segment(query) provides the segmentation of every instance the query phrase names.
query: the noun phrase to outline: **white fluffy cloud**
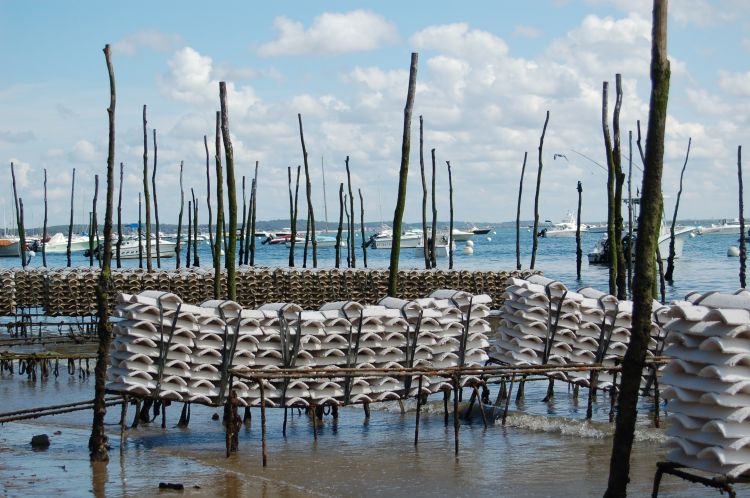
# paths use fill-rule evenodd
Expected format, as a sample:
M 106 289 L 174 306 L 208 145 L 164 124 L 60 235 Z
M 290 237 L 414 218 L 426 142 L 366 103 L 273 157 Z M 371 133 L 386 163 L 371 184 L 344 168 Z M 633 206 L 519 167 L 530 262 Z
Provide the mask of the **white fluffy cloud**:
M 313 54 L 315 55 L 348 53 L 372 50 L 398 39 L 398 34 L 394 25 L 381 16 L 372 12 L 363 10 L 356 10 L 346 13 L 324 13 L 314 19 L 311 26 L 306 30 L 302 23 L 282 16 L 275 19 L 274 24 L 279 33 L 276 40 L 261 45 L 258 50 L 258 54 L 264 57 Z
M 181 43 L 182 39 L 180 35 L 171 33 L 165 33 L 155 30 L 147 30 L 131 34 L 119 41 L 113 44 L 112 48 L 114 53 L 119 55 L 132 56 L 136 55 L 140 50 L 167 51 Z

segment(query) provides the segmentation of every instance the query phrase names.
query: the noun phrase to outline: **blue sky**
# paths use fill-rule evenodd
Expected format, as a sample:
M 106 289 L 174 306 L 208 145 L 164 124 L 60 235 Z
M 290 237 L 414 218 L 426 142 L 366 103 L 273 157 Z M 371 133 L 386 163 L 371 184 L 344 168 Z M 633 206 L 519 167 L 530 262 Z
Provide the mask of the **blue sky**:
M 584 182 L 584 219 L 598 220 L 606 218 L 605 173 L 573 150 L 604 163 L 601 127 L 601 83 L 622 72 L 625 90 L 622 119 L 624 133 L 648 119 L 650 8 L 649 0 L 532 1 L 528 2 L 262 2 L 225 2 L 223 12 L 196 2 L 130 2 L 121 5 L 96 2 L 3 2 L 0 7 L 0 60 L 5 76 L 0 82 L 0 156 L 8 181 L 10 161 L 15 163 L 29 223 L 40 224 L 42 171 L 48 168 L 51 224 L 66 221 L 71 169 L 77 168 L 77 221 L 83 221 L 90 206 L 94 173 L 104 177 L 106 159 L 108 83 L 102 50 L 105 43 L 112 43 L 117 86 L 117 161 L 125 162 L 125 220 L 135 220 L 142 162 L 141 106 L 148 104 L 149 130 L 156 127 L 159 149 L 159 193 L 162 220 L 173 221 L 179 208 L 176 175 L 181 160 L 185 165 L 185 186 L 205 200 L 203 134 L 212 139 L 214 112 L 218 107 L 218 80 L 230 85 L 230 118 L 239 175 L 250 175 L 256 160 L 260 162 L 259 219 L 287 217 L 286 168 L 302 163 L 296 120 L 297 111 L 303 115 L 316 207 L 322 212 L 321 156 L 325 160 L 330 219 L 336 218 L 337 185 L 344 177 L 344 157 L 349 154 L 355 188 L 363 188 L 368 221 L 392 218 L 410 51 L 420 53 L 409 190 L 406 219 L 415 222 L 420 216 L 417 115 L 425 115 L 425 156 L 436 147 L 441 218 L 447 218 L 446 159 L 454 166 L 456 218 L 474 221 L 514 219 L 516 190 L 524 151 L 530 152 L 522 217 L 531 219 L 539 134 L 547 109 L 551 115 L 545 146 L 541 217 L 556 220 L 575 207 L 577 180 Z M 671 209 L 688 138 L 693 142 L 681 212 L 684 217 L 736 217 L 736 148 L 745 139 L 750 95 L 748 59 L 750 7 L 740 0 L 684 0 L 671 2 L 669 50 L 673 68 L 664 187 L 667 207 Z M 1 182 L 0 199 L 8 220 L 12 218 L 9 183 Z M 555 153 L 564 153 L 569 160 L 552 160 Z

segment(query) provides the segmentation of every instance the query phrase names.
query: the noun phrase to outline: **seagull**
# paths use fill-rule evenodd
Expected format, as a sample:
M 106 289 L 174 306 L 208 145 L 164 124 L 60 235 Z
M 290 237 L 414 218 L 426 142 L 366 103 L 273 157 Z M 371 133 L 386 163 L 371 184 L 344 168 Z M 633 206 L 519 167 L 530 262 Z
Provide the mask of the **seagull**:
M 556 160 L 558 157 L 563 158 L 567 161 L 568 161 L 568 159 L 565 154 L 557 153 L 553 155 L 553 160 Z

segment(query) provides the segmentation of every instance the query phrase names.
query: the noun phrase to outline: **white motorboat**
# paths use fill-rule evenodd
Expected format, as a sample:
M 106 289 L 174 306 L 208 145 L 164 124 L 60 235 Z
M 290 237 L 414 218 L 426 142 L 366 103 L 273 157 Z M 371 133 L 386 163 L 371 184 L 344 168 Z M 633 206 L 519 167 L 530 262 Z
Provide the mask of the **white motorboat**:
M 20 239 L 15 237 L 0 237 L 0 257 L 16 257 L 20 256 Z
M 575 216 L 572 212 L 568 212 L 566 219 L 556 224 L 554 224 L 552 228 L 545 228 L 540 231 L 540 236 L 547 238 L 552 238 L 575 237 L 577 229 L 577 221 Z M 581 233 L 585 233 L 588 229 L 586 225 L 582 224 L 580 228 Z
M 391 249 L 393 242 L 393 234 L 392 230 L 386 228 L 371 237 L 367 245 L 373 249 Z M 400 240 L 400 249 L 411 248 L 415 248 L 419 244 L 423 237 L 423 232 L 420 230 L 408 230 L 402 234 Z
M 740 227 L 739 220 L 736 219 L 730 223 L 728 219 L 722 219 L 719 223 L 715 223 L 705 227 L 702 226 L 698 227 L 697 232 L 700 235 L 723 235 L 727 234 L 740 235 Z
M 464 242 L 470 240 L 474 236 L 474 232 L 472 231 L 461 230 L 457 228 L 453 228 L 452 233 L 452 238 L 454 242 Z
M 607 237 L 598 240 L 593 250 L 588 254 L 589 264 L 608 264 L 608 257 L 609 245 Z M 681 258 L 683 252 L 684 242 L 694 234 L 696 229 L 693 227 L 675 227 L 675 259 Z M 670 237 L 670 230 L 663 227 L 660 232 L 658 241 L 659 253 L 662 260 L 667 260 L 669 253 Z M 632 248 L 633 259 L 635 259 L 635 247 Z M 627 235 L 622 242 L 627 245 Z
M 142 248 L 142 254 L 145 259 L 146 255 L 146 244 L 145 240 L 141 240 L 140 245 L 137 239 L 123 241 L 120 248 L 120 259 L 139 259 L 139 246 Z M 159 258 L 169 258 L 175 256 L 176 243 L 166 240 L 159 240 Z M 153 238 L 151 241 L 152 258 L 156 258 L 156 242 Z M 113 258 L 116 253 L 116 248 L 113 243 Z
M 315 240 L 318 248 L 332 248 L 336 247 L 336 237 L 324 236 L 316 235 Z M 305 242 L 305 237 L 296 236 L 295 241 L 295 245 L 300 248 Z M 343 248 L 347 246 L 346 240 L 342 238 L 339 246 Z M 291 245 L 291 237 L 286 240 L 285 244 L 288 248 Z
M 58 232 L 51 237 L 44 245 L 45 251 L 48 254 L 61 253 L 67 253 L 68 239 L 62 233 Z M 71 238 L 71 252 L 84 251 L 89 248 L 89 238 L 79 235 L 73 235 Z
M 475 235 L 485 235 L 487 234 L 495 228 L 490 226 L 485 226 L 479 227 L 475 225 L 473 225 L 467 230 L 473 233 Z
M 442 243 L 436 243 L 435 248 L 435 254 L 437 258 L 445 258 L 449 257 L 451 252 L 455 250 L 456 246 L 455 242 L 450 250 L 448 243 L 440 241 Z M 420 238 L 419 244 L 414 248 L 414 252 L 417 257 L 424 257 L 424 246 L 422 241 Z

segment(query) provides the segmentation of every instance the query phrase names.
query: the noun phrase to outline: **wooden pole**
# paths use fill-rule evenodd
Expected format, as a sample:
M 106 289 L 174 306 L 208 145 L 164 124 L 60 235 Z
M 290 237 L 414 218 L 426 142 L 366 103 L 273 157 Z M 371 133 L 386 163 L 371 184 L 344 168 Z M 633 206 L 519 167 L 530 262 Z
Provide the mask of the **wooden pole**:
M 633 245 L 633 212 L 632 189 L 632 156 L 633 152 L 632 143 L 632 129 L 629 132 L 629 155 L 628 178 L 628 244 L 626 253 L 627 277 L 628 294 L 630 299 L 632 299 L 632 279 Z
M 251 239 L 250 240 L 250 266 L 254 266 L 255 262 L 256 234 L 257 199 L 258 171 L 259 161 L 256 160 L 254 176 L 251 189 L 251 206 L 252 212 L 250 228 Z
M 418 386 L 416 398 L 417 405 L 416 410 L 415 430 L 414 445 L 416 446 L 418 445 L 419 433 L 419 428 L 421 409 L 422 391 L 423 379 L 423 375 L 419 375 Z
M 534 207 L 534 223 L 533 228 L 532 251 L 530 267 L 533 270 L 535 266 L 538 243 L 539 203 L 539 199 L 541 180 L 543 165 L 542 157 L 543 149 L 543 143 L 549 119 L 549 111 L 547 111 L 538 149 L 538 168 Z
M 249 224 L 252 214 L 251 212 L 253 208 L 253 185 L 251 185 L 251 191 L 246 214 L 244 212 L 244 175 L 243 178 L 243 220 L 245 217 L 248 224 L 244 231 L 244 240 L 240 239 L 240 250 L 244 253 L 240 258 L 240 264 L 248 264 L 249 260 L 249 255 L 251 235 Z M 254 180 L 250 181 L 254 184 Z
M 346 167 L 349 201 L 350 224 L 348 226 L 348 233 L 347 237 L 348 241 L 348 250 L 351 254 L 350 259 L 350 268 L 356 268 L 355 234 L 354 200 L 353 196 L 351 178 L 349 164 L 349 156 L 346 156 Z
M 689 137 L 685 160 L 681 171 L 678 194 L 677 195 L 670 231 L 670 238 L 669 253 L 667 261 L 667 268 L 665 274 L 665 280 L 671 283 L 673 280 L 674 267 L 675 251 L 675 229 L 681 195 L 683 190 L 683 182 L 684 174 L 688 161 L 691 144 L 691 137 Z
M 578 199 L 577 217 L 576 236 L 576 270 L 577 280 L 580 281 L 581 277 L 582 252 L 581 245 L 581 232 L 580 234 L 581 223 L 582 191 L 583 193 L 582 182 L 578 181 L 577 185 Z
M 19 232 L 25 232 L 24 223 L 24 214 L 23 203 L 22 198 L 19 197 L 18 201 L 19 211 L 19 221 L 20 219 L 19 228 Z M 24 268 L 30 261 L 30 257 L 27 262 L 25 255 L 25 248 L 23 248 L 21 253 L 23 258 L 22 265 Z M 25 246 L 25 243 L 22 245 Z
M 101 270 L 96 287 L 98 324 L 97 328 L 98 336 L 97 361 L 95 369 L 95 391 L 92 430 L 89 442 L 90 457 L 92 461 L 108 461 L 107 439 L 105 434 L 104 419 L 106 414 L 105 393 L 106 372 L 109 361 L 109 352 L 112 336 L 113 326 L 109 319 L 109 305 L 108 300 L 109 290 L 112 286 L 111 270 L 112 248 L 112 230 L 115 154 L 115 104 L 116 100 L 114 74 L 111 62 L 109 45 L 105 45 L 104 52 L 108 69 L 110 85 L 110 105 L 107 110 L 109 119 L 109 134 L 108 147 L 106 203 L 104 226 L 104 244 Z
M 192 240 L 192 235 L 193 223 L 192 219 L 193 215 L 192 201 L 188 199 L 187 211 L 188 209 L 188 224 L 187 237 L 186 252 L 185 267 L 190 268 L 191 264 Z
M 336 243 L 335 264 L 335 268 L 340 268 L 340 249 L 342 237 L 343 222 L 344 212 L 344 201 L 343 186 L 343 182 L 341 182 L 339 190 L 339 219 L 337 228 Z
M 13 161 L 11 163 L 12 186 L 14 197 L 18 236 L 20 240 L 19 243 L 20 247 L 19 253 L 21 260 L 22 267 L 26 268 L 26 247 L 25 232 L 21 215 L 19 199 L 17 192 L 14 165 Z
M 221 297 L 221 261 L 222 243 L 224 236 L 224 205 L 223 200 L 224 196 L 223 191 L 223 174 L 221 158 L 221 111 L 216 111 L 215 138 L 215 163 L 216 171 L 217 207 L 216 230 L 214 256 L 214 299 L 219 299 Z
M 215 258 L 214 253 L 215 248 L 214 245 L 214 240 L 212 228 L 212 210 L 211 203 L 210 170 L 210 160 L 207 140 L 207 136 L 204 134 L 204 146 L 206 158 L 206 177 L 207 195 L 208 225 L 209 244 L 212 257 L 212 262 Z
M 118 235 L 116 245 L 116 264 L 117 268 L 121 268 L 121 261 L 120 257 L 121 253 L 121 247 L 123 238 L 122 225 L 122 198 L 123 182 L 124 166 L 122 162 L 120 164 L 119 176 L 118 195 L 117 220 L 117 233 Z
M 620 121 L 620 115 L 623 95 L 621 78 L 621 74 L 617 73 L 615 77 L 616 98 L 615 107 L 613 115 L 613 151 L 612 156 L 614 168 L 615 185 L 614 200 L 614 216 L 616 240 L 616 249 L 615 254 L 617 258 L 617 272 L 616 277 L 617 295 L 618 299 L 622 300 L 627 299 L 627 289 L 625 259 L 622 240 L 623 227 L 622 204 L 622 193 L 625 176 L 622 170 L 622 164 Z
M 142 204 L 141 191 L 138 194 L 138 244 L 139 264 L 139 268 L 142 269 L 143 267 L 143 254 L 142 221 Z
M 615 219 L 615 168 L 613 156 L 612 146 L 608 122 L 608 82 L 604 81 L 602 87 L 602 124 L 607 164 L 607 199 L 608 215 L 607 219 L 609 252 L 607 256 L 609 265 L 609 293 L 612 295 L 617 295 L 617 276 L 618 272 L 617 243 L 617 237 Z
M 449 239 L 448 245 L 449 257 L 449 269 L 453 269 L 454 256 L 453 253 L 453 248 L 454 240 L 453 242 L 454 219 L 453 196 L 452 173 L 450 161 L 446 161 L 448 171 L 449 187 Z
M 145 215 L 145 250 L 146 256 L 147 272 L 152 272 L 153 268 L 152 264 L 151 241 L 151 204 L 149 191 L 148 176 L 148 152 L 147 115 L 147 106 L 143 105 L 143 133 L 144 141 L 143 164 L 143 176 Z
M 289 259 L 288 264 L 290 267 L 294 267 L 295 261 L 294 251 L 296 235 L 296 196 L 293 196 L 292 192 L 291 171 L 291 167 L 288 167 L 288 183 L 290 207 L 290 224 L 291 236 L 289 248 Z M 297 167 L 297 194 L 298 192 L 299 182 L 300 166 Z
M 346 218 L 346 223 L 347 227 L 350 227 L 352 223 L 347 202 L 347 195 L 344 195 L 344 214 Z M 347 267 L 352 268 L 351 253 L 349 250 L 350 236 L 351 231 L 347 236 Z
M 398 275 L 402 225 L 406 199 L 410 146 L 411 117 L 415 94 L 418 59 L 418 55 L 415 51 L 411 56 L 410 70 L 406 104 L 404 110 L 404 115 L 401 158 L 397 198 L 392 227 L 393 239 L 390 259 L 388 285 L 388 295 L 392 297 L 396 296 L 398 287 Z
M 246 191 L 245 181 L 246 179 L 245 175 L 242 175 L 241 183 L 242 195 L 242 217 L 240 227 L 240 232 L 239 257 L 239 263 L 242 264 L 244 260 L 245 254 L 245 231 L 246 223 L 249 217 L 249 214 L 247 210 Z
M 94 241 L 98 230 L 97 211 L 97 207 L 99 184 L 98 178 L 99 179 L 98 175 L 95 175 L 95 184 L 93 200 L 92 204 L 91 221 L 91 225 L 89 242 L 90 250 L 90 266 L 93 266 L 94 252 L 99 251 L 98 242 L 95 246 Z
M 183 173 L 183 160 L 180 163 L 180 173 L 179 177 L 180 193 L 180 207 L 178 215 L 177 236 L 175 251 L 176 265 L 176 269 L 180 269 L 180 255 L 182 232 L 182 226 L 184 203 Z
M 155 228 L 155 244 L 156 254 L 157 268 L 161 268 L 160 261 L 160 227 L 158 205 L 156 185 L 157 161 L 157 154 L 158 150 L 157 148 L 156 129 L 153 129 L 153 137 L 154 159 L 152 175 L 152 188 L 154 208 Z
M 226 250 L 225 258 L 227 270 L 227 284 L 228 294 L 227 298 L 230 300 L 236 300 L 236 278 L 235 255 L 237 239 L 237 208 L 235 178 L 234 168 L 233 151 L 229 130 L 226 86 L 225 82 L 220 82 L 221 122 L 222 137 L 224 145 L 226 162 L 229 217 L 229 229 L 228 246 Z
M 520 214 L 522 195 L 524 174 L 527 160 L 527 152 L 525 152 L 523 162 L 518 192 L 517 212 L 516 221 L 516 269 L 521 270 L 522 268 L 520 254 Z
M 312 191 L 308 165 L 308 156 L 305 144 L 303 131 L 301 114 L 298 113 L 298 119 L 304 166 L 306 183 L 306 193 L 308 208 L 308 223 L 310 227 L 310 232 L 312 248 L 313 268 L 317 268 L 317 248 L 316 231 L 313 204 L 312 201 Z M 307 255 L 307 250 L 304 251 Z
M 44 167 L 44 215 L 43 224 L 42 247 L 42 251 L 43 265 L 45 268 L 47 267 L 46 254 L 47 232 L 48 214 L 47 185 L 47 171 Z
M 307 268 L 308 252 L 309 245 L 310 239 L 310 213 L 308 208 L 306 223 L 305 234 L 304 248 L 303 261 L 303 268 Z
M 739 198 L 739 210 L 740 232 L 740 269 L 739 273 L 740 287 L 744 289 L 746 285 L 746 237 L 744 213 L 744 205 L 743 182 L 742 174 L 741 151 L 741 146 L 738 146 L 737 157 L 738 176 Z
M 367 267 L 367 248 L 365 228 L 364 219 L 364 206 L 362 193 L 361 189 L 358 189 L 358 193 L 360 201 L 360 225 L 362 245 L 363 257 L 363 264 L 366 269 Z
M 199 210 L 193 187 L 191 189 L 191 193 L 193 205 L 193 266 L 196 267 L 200 266 L 200 262 L 198 252 L 198 212 Z
M 669 88 L 670 69 L 667 54 L 667 0 L 654 0 L 652 40 L 651 79 L 652 85 L 645 159 L 642 197 L 636 253 L 632 326 L 631 338 L 623 361 L 619 400 L 608 484 L 604 497 L 625 497 L 629 478 L 631 449 L 635 430 L 639 389 L 651 328 L 652 290 L 654 274 L 654 257 L 657 245 L 657 231 L 661 217 L 660 207 L 664 146 L 664 138 Z
M 259 379 L 261 414 L 261 428 L 262 450 L 262 466 L 265 467 L 267 466 L 267 455 L 266 432 L 266 425 L 265 394 L 263 382 L 263 379 Z
M 437 215 L 436 192 L 436 168 L 435 149 L 432 147 L 431 152 L 432 179 L 431 177 L 431 205 L 432 209 L 431 232 L 429 252 L 430 264 L 431 269 L 437 267 L 436 251 L 437 229 Z
M 428 238 L 426 217 L 427 203 L 427 194 L 428 196 L 424 163 L 423 144 L 423 116 L 419 115 L 419 144 L 420 170 L 423 194 L 422 199 L 422 211 L 423 253 L 426 269 L 430 269 L 430 264 Z
M 73 168 L 71 188 L 70 214 L 68 234 L 68 239 L 66 252 L 67 258 L 67 267 L 71 267 L 71 246 L 73 229 L 74 213 L 74 199 L 75 177 L 75 168 Z

